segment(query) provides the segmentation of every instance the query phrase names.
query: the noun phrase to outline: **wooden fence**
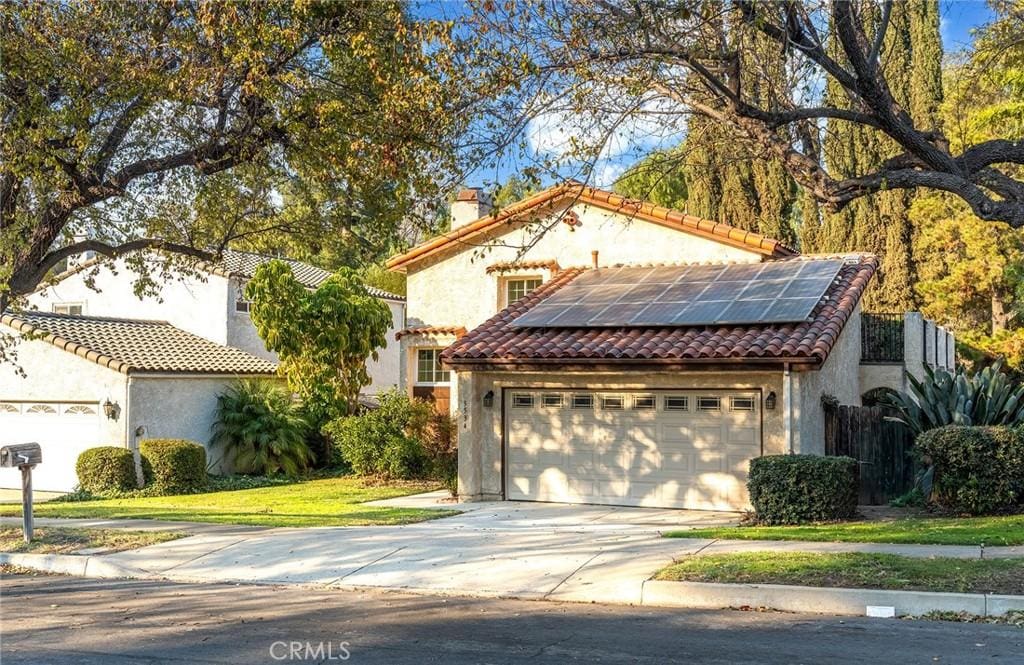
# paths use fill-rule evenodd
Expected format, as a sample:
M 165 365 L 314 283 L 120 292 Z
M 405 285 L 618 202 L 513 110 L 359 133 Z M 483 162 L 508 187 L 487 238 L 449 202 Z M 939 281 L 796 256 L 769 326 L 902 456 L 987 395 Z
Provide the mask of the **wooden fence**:
M 860 505 L 883 505 L 913 488 L 915 468 L 910 452 L 913 442 L 913 434 L 901 424 L 885 420 L 889 412 L 885 407 L 834 406 L 825 409 L 825 446 L 827 455 L 842 455 L 852 457 L 860 462 Z

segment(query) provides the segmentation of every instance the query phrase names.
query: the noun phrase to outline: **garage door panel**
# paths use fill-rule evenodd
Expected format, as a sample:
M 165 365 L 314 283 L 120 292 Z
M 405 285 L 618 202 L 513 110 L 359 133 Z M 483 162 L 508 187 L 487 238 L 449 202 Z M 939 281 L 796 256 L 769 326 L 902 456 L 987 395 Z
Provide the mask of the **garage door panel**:
M 761 454 L 760 399 L 751 392 L 678 390 L 652 393 L 609 393 L 598 391 L 563 391 L 562 407 L 549 405 L 525 409 L 506 409 L 506 495 L 512 499 L 711 509 L 737 509 L 749 507 L 745 484 L 750 459 Z M 593 408 L 572 408 L 573 395 L 591 395 Z M 536 390 L 534 404 L 541 405 L 541 392 Z M 604 408 L 609 404 L 623 404 L 621 409 Z M 611 403 L 601 396 L 613 396 Z
M 0 431 L 5 441 L 13 443 L 36 442 L 41 446 L 43 462 L 33 470 L 33 485 L 35 489 L 49 491 L 72 491 L 79 482 L 74 467 L 79 455 L 86 449 L 105 444 L 102 440 L 102 413 L 98 404 L 81 402 L 25 402 L 10 401 L 0 404 Z M 7 469 L 0 473 L 0 486 L 11 488 L 20 487 L 20 473 L 15 469 Z

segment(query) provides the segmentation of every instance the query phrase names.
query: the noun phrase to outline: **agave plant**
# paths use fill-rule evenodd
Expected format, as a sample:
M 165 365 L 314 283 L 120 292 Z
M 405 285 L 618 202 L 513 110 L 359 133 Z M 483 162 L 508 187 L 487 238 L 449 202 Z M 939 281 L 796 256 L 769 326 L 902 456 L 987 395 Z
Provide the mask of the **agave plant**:
M 231 460 L 235 470 L 242 473 L 260 473 L 269 475 L 280 472 L 295 477 L 307 468 L 314 457 L 306 441 L 308 426 L 289 393 L 280 386 L 265 380 L 241 380 L 218 397 L 216 419 L 213 425 L 213 445 L 222 448 L 227 459 Z
M 969 374 L 959 367 L 952 374 L 944 369 L 923 368 L 927 377 L 922 381 L 908 375 L 912 394 L 896 393 L 887 396 L 881 401 L 896 410 L 898 414 L 888 419 L 903 423 L 917 435 L 925 431 L 946 425 L 1015 425 L 1024 423 L 1024 385 L 1014 383 L 1001 371 L 1001 360 L 977 373 Z

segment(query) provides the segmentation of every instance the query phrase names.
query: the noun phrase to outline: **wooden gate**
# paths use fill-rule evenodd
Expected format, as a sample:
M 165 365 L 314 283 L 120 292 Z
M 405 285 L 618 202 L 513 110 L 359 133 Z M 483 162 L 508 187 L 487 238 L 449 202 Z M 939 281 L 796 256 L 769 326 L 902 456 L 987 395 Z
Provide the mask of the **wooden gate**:
M 859 504 L 864 505 L 883 505 L 913 488 L 915 470 L 914 461 L 910 454 L 913 443 L 913 436 L 909 429 L 898 423 L 885 420 L 885 416 L 892 413 L 883 406 L 862 407 L 841 405 L 825 408 L 825 447 L 827 455 L 839 455 L 852 457 L 860 462 L 860 491 Z

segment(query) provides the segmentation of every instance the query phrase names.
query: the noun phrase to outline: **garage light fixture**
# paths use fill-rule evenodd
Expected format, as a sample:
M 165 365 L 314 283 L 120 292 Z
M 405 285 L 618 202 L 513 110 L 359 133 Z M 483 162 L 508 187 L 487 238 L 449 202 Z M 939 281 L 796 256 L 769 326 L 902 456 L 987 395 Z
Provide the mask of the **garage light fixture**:
M 106 417 L 111 420 L 117 420 L 120 410 L 120 406 L 115 402 L 111 402 L 108 397 L 102 405 L 103 411 Z
M 775 410 L 777 398 L 776 393 L 773 391 L 766 396 L 765 401 L 765 408 L 769 410 Z
M 493 407 L 494 401 L 494 394 L 493 390 L 489 390 L 483 397 L 482 403 L 484 407 L 489 408 Z

